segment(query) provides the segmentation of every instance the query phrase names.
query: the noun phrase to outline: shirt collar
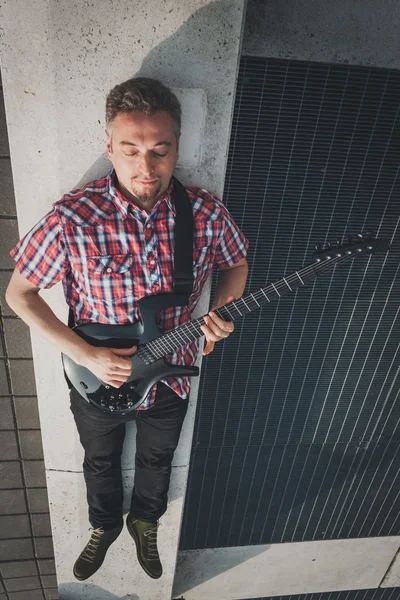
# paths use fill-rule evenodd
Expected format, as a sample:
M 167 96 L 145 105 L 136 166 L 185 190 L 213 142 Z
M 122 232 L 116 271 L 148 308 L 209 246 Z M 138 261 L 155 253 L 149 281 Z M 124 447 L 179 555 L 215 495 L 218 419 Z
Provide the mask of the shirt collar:
M 143 216 L 143 211 L 131 202 L 130 202 L 121 194 L 116 185 L 116 174 L 113 168 L 107 176 L 107 185 L 108 191 L 114 204 L 121 214 L 123 221 L 127 218 L 130 207 L 133 214 L 138 211 Z M 157 202 L 155 206 L 151 209 L 150 214 L 156 211 L 161 203 L 164 201 L 175 216 L 176 214 L 174 201 L 172 196 L 173 184 L 172 178 L 167 189 Z

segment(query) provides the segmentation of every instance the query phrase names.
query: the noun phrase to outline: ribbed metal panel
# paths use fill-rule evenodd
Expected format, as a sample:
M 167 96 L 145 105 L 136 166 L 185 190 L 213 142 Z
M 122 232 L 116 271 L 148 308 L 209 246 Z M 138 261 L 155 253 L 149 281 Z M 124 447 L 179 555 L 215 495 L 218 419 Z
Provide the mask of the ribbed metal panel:
M 301 594 L 267 597 L 250 600 L 398 600 L 399 594 L 399 588 L 388 588 L 384 589 L 353 590 L 347 591 L 307 594 Z
M 400 127 L 399 123 L 400 73 L 392 70 L 248 57 L 241 59 L 223 200 L 250 241 L 248 292 L 272 282 L 310 262 L 313 244 L 368 230 L 391 241 L 390 253 L 358 258 L 324 275 L 312 285 L 297 291 L 238 322 L 230 339 L 218 344 L 203 366 L 180 549 L 356 537 L 394 535 L 399 534 L 399 396 L 400 341 L 398 316 L 400 305 L 399 255 Z

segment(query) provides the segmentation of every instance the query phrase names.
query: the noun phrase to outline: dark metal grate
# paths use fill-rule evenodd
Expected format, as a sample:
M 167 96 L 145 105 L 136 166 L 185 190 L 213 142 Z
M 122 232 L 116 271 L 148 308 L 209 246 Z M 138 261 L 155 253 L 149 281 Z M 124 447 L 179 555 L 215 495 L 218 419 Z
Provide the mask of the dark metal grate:
M 233 337 L 218 346 L 203 365 L 181 541 L 182 549 L 399 534 L 399 402 L 400 336 L 398 322 L 400 292 L 399 267 L 399 239 L 400 71 L 249 57 L 241 59 L 224 194 L 227 207 L 250 241 L 248 290 L 257 289 L 288 274 L 310 261 L 313 244 L 368 230 L 391 241 L 391 252 L 357 259 L 330 272 L 313 285 L 292 294 L 237 323 Z
M 383 588 L 379 589 L 369 589 L 334 592 L 326 592 L 306 594 L 297 594 L 281 596 L 266 597 L 250 600 L 397 600 L 399 592 L 398 588 Z

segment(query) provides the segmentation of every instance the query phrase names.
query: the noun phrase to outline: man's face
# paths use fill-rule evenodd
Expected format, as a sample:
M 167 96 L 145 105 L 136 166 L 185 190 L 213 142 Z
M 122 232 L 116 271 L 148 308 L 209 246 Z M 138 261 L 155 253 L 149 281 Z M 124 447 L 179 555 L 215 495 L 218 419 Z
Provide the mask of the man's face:
M 115 119 L 111 137 L 106 131 L 107 141 L 107 154 L 114 167 L 122 194 L 142 208 L 149 211 L 158 199 L 167 189 L 179 155 L 178 150 L 178 142 L 172 117 L 167 112 L 161 112 L 148 116 L 140 112 L 119 113 Z

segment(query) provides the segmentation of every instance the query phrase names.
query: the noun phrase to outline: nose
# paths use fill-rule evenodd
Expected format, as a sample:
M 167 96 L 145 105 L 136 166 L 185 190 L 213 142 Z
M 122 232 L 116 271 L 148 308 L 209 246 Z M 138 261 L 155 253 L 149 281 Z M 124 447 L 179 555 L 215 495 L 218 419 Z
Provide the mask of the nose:
M 150 178 L 150 177 L 154 170 L 154 165 L 151 156 L 145 154 L 143 155 L 142 155 L 139 161 L 139 170 L 140 174 L 146 177 Z

